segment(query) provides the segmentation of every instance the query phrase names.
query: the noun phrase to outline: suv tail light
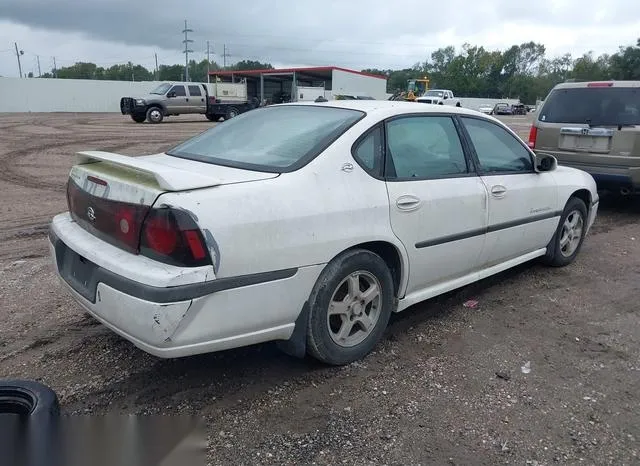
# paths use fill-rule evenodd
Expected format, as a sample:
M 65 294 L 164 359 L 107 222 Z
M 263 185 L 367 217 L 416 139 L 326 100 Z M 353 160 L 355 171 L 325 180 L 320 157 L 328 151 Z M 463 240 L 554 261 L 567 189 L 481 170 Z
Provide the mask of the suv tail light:
M 182 210 L 170 208 L 159 208 L 150 210 L 143 224 L 140 239 L 140 253 L 152 259 L 173 265 L 184 267 L 193 267 L 213 264 L 210 256 L 202 233 L 191 216 Z
M 537 127 L 533 124 L 530 130 L 528 142 L 528 146 L 532 149 L 534 149 L 536 145 L 537 133 Z
M 587 87 L 592 88 L 612 87 L 613 86 L 613 82 L 591 82 L 587 84 Z

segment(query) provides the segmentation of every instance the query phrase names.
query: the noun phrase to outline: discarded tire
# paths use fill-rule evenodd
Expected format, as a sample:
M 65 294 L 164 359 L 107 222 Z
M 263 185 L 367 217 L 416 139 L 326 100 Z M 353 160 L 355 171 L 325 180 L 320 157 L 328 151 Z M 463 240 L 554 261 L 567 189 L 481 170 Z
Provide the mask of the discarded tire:
M 59 401 L 57 396 L 52 389 L 40 383 L 34 381 L 20 380 L 0 380 L 0 414 L 13 414 L 32 417 L 44 415 L 47 416 L 59 416 Z

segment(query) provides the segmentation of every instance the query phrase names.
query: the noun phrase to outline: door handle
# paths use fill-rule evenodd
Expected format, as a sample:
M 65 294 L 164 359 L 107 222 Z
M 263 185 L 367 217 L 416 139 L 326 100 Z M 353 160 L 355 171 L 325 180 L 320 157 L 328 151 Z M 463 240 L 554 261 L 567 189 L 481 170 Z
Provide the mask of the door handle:
M 189 100 L 189 98 L 184 99 L 188 102 Z
M 495 197 L 502 197 L 506 194 L 507 190 L 506 186 L 500 185 L 494 185 L 491 189 L 491 194 Z
M 412 211 L 417 209 L 420 207 L 421 201 L 420 199 L 414 196 L 410 195 L 404 195 L 399 197 L 396 201 L 396 205 L 399 210 L 406 211 Z

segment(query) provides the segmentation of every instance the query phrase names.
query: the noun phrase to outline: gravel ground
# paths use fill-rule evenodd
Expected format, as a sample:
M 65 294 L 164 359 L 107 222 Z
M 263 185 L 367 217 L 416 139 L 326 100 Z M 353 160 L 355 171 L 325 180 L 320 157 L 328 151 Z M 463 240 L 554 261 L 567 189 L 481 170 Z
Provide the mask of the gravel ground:
M 75 151 L 99 148 L 132 155 L 157 152 L 212 126 L 203 118 L 172 118 L 162 125 L 140 125 L 115 114 L 0 114 L 0 348 L 0 375 L 40 380 L 57 390 L 65 413 L 183 413 L 204 415 L 208 427 L 210 460 L 215 464 L 635 464 L 640 463 L 640 225 L 640 201 L 603 197 L 600 215 L 576 263 L 564 269 L 551 269 L 532 263 L 416 306 L 394 317 L 383 342 L 365 360 L 342 368 L 330 368 L 283 355 L 271 344 L 176 360 L 161 360 L 147 355 L 87 317 L 63 290 L 52 273 L 46 239 L 47 224 L 53 215 L 65 209 L 64 183 Z M 513 117 L 506 121 L 525 138 L 530 124 L 526 117 Z M 470 298 L 480 302 L 473 310 L 462 306 Z

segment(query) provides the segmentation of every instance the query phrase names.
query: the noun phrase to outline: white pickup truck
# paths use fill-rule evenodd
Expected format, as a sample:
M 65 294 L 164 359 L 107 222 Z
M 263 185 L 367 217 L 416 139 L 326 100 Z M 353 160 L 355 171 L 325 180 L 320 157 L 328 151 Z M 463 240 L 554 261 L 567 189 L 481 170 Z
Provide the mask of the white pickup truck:
M 460 100 L 454 96 L 453 92 L 449 90 L 437 89 L 431 89 L 426 92 L 415 100 L 416 102 L 423 103 L 444 105 L 459 107 L 463 106 Z

